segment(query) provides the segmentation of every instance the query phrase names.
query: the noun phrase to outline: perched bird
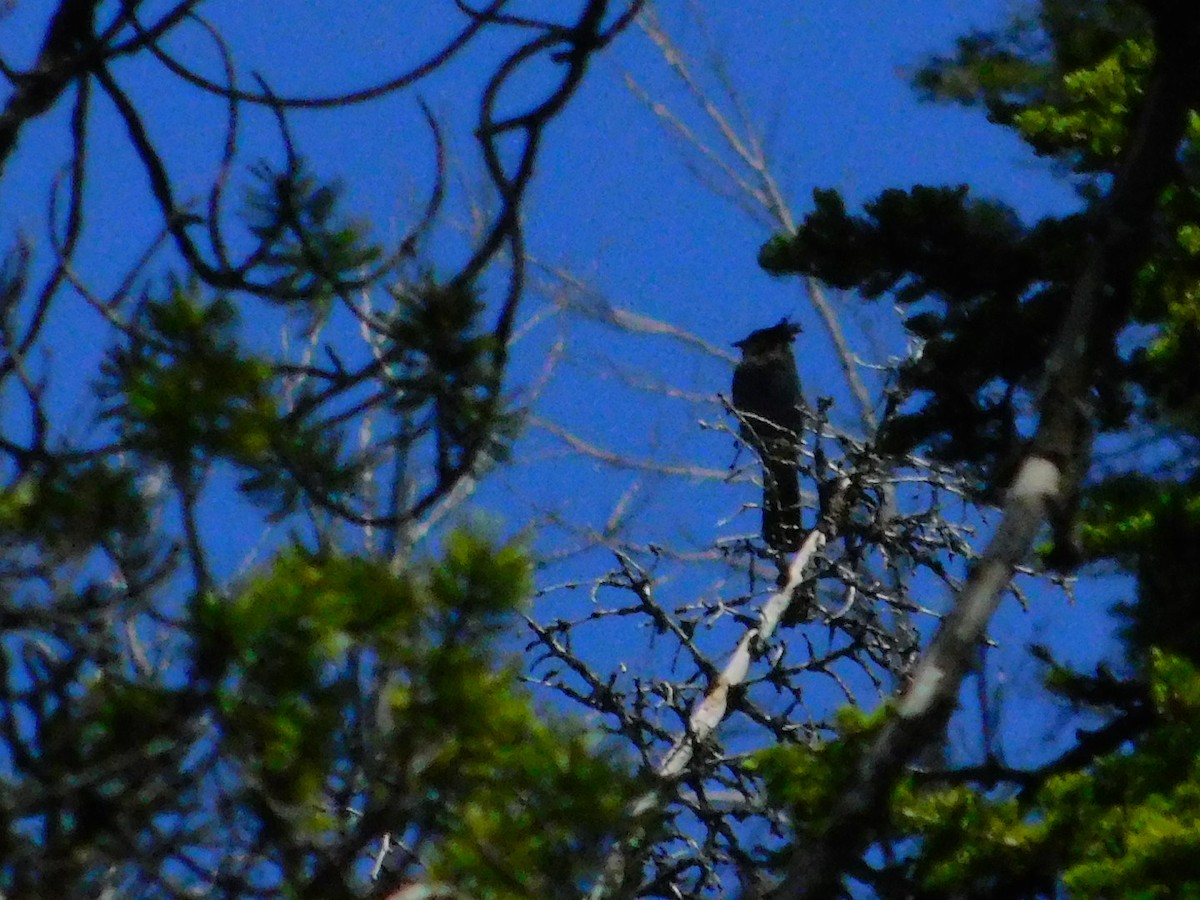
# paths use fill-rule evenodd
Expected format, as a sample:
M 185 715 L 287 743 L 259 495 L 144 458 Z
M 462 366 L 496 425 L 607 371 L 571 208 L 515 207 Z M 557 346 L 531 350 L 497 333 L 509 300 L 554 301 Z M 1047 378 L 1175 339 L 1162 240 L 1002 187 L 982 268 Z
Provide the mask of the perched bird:
M 791 344 L 802 329 L 784 318 L 776 325 L 755 331 L 735 344 L 742 352 L 742 359 L 735 369 L 732 386 L 733 406 L 740 420 L 741 435 L 757 452 L 763 463 L 763 540 L 776 552 L 792 552 L 800 546 L 801 516 L 798 471 L 801 433 L 804 422 L 801 388 Z

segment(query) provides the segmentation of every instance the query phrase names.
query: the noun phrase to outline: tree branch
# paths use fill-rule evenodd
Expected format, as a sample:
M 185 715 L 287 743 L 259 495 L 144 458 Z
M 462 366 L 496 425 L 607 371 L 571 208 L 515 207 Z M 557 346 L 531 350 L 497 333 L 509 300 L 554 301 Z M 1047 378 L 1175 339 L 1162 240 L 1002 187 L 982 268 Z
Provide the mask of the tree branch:
M 769 897 L 822 898 L 840 896 L 841 873 L 867 848 L 873 825 L 885 815 L 889 793 L 906 766 L 947 721 L 974 651 L 1017 565 L 1026 557 L 1042 522 L 1077 489 L 1090 460 L 1091 400 L 1097 358 L 1108 352 L 1127 317 L 1136 274 L 1148 254 L 1155 206 L 1173 171 L 1172 162 L 1184 134 L 1189 111 L 1200 96 L 1200 15 L 1189 4 L 1175 3 L 1156 20 L 1155 38 L 1158 50 L 1145 99 L 1109 198 L 1098 210 L 1093 241 L 1073 291 L 1070 306 L 1046 369 L 1038 429 L 1008 494 L 1001 523 L 984 556 L 921 661 L 892 718 L 864 754 L 846 793 L 839 800 L 820 839 L 794 849 L 784 881 Z

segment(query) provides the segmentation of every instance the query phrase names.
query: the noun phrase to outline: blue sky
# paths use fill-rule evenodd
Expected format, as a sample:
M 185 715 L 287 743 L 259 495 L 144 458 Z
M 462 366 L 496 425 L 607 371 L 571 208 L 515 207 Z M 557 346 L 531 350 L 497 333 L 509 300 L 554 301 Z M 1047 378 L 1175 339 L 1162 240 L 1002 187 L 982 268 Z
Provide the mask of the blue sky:
M 576 315 L 548 314 L 550 302 L 535 292 L 523 309 L 530 330 L 514 350 L 513 388 L 537 416 L 608 452 L 645 465 L 611 466 L 573 452 L 535 421 L 518 447 L 516 460 L 480 491 L 479 508 L 505 533 L 537 523 L 538 548 L 559 561 L 543 570 L 546 581 L 594 579 L 612 560 L 579 536 L 543 526 L 553 516 L 602 526 L 624 507 L 630 536 L 698 555 L 699 563 L 663 567 L 663 589 L 681 598 L 713 596 L 723 590 L 717 559 L 702 554 L 718 537 L 754 531 L 753 513 L 734 514 L 754 497 L 749 485 L 723 482 L 735 455 L 715 393 L 728 390 L 732 341 L 787 314 L 805 325 L 799 356 L 802 379 L 811 394 L 843 397 L 834 414 L 848 416 L 838 373 L 798 280 L 771 281 L 755 264 L 758 248 L 770 234 L 688 174 L 688 155 L 625 84 L 627 75 L 676 111 L 708 141 L 714 136 L 646 38 L 633 29 L 600 58 L 566 111 L 550 128 L 526 210 L 529 251 L 540 261 L 569 271 L 613 306 L 664 322 L 711 345 L 711 353 L 666 337 L 631 336 Z M 1015 207 L 1026 219 L 1072 207 L 1074 197 L 1045 164 L 977 112 L 919 105 L 904 76 L 929 53 L 948 51 L 957 34 L 998 23 L 1009 3 L 957 0 L 797 3 L 790 0 L 751 0 L 736 4 L 706 4 L 706 31 L 684 14 L 684 3 L 662 3 L 661 19 L 693 59 L 707 87 L 716 87 L 704 60 L 711 48 L 721 54 L 746 108 L 767 135 L 774 168 L 791 206 L 802 216 L 818 186 L 839 189 L 853 206 L 887 187 L 966 183 Z M 445 127 L 451 150 L 451 194 L 446 216 L 426 250 L 445 271 L 463 259 L 471 198 L 488 198 L 471 132 L 481 80 L 513 40 L 498 34 L 410 93 L 342 110 L 296 113 L 291 120 L 299 148 L 318 174 L 344 182 L 348 208 L 385 240 L 407 230 L 428 191 L 434 149 L 415 102 L 421 97 Z M 406 4 L 324 2 L 253 4 L 225 1 L 203 7 L 233 49 L 246 84 L 257 69 L 280 95 L 336 92 L 378 80 L 417 61 L 457 23 L 450 1 Z M 146 182 L 109 107 L 101 101 L 95 117 L 87 232 L 77 267 L 99 286 L 111 288 L 143 249 L 158 221 L 146 207 Z M 182 197 L 202 193 L 211 178 L 223 137 L 223 106 L 187 90 L 150 59 L 117 65 L 114 73 L 146 115 L 153 136 L 162 142 Z M 42 242 L 47 184 L 66 157 L 64 105 L 28 130 L 0 185 L 6 240 L 18 230 Z M 1065 651 L 1082 659 L 1109 638 L 1104 616 L 1063 607 L 1055 593 L 1029 615 L 1008 604 L 1000 617 L 1004 634 L 1045 637 L 1072 623 Z M 72 359 L 72 377 L 56 383 L 64 410 L 79 402 L 80 373 L 95 365 L 104 346 L 98 318 L 79 306 L 48 335 L 47 354 Z M 890 309 L 839 299 L 850 336 L 872 362 L 905 348 Z M 226 569 L 237 568 L 256 527 L 217 486 L 206 501 L 207 530 Z M 41 4 L 18 3 L 0 31 L 0 47 L 9 61 L 26 62 L 35 49 Z M 241 165 L 282 155 L 267 112 L 247 113 Z M 170 48 L 210 75 L 218 71 L 212 42 L 194 26 L 173 39 Z M 543 597 L 540 609 L 577 608 L 586 591 Z M 522 84 L 531 97 L 543 88 L 545 75 L 534 70 Z M 261 340 L 275 340 L 277 323 L 249 322 Z M 647 471 L 657 466 L 696 467 L 693 477 Z M 701 636 L 718 653 L 729 644 L 727 632 Z M 538 276 L 534 284 L 553 294 L 554 281 Z

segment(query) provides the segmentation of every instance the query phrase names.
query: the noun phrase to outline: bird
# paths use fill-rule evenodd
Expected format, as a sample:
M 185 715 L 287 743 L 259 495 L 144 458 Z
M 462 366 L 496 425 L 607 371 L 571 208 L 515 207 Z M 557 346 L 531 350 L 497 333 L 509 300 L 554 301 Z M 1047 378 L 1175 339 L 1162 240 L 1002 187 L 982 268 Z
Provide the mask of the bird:
M 732 405 L 739 419 L 741 437 L 755 449 L 763 464 L 762 537 L 767 546 L 778 553 L 793 552 L 799 547 L 801 535 L 801 511 L 798 468 L 800 460 L 801 434 L 805 419 L 802 393 L 792 345 L 801 327 L 785 318 L 776 325 L 754 331 L 733 345 L 741 350 L 742 357 L 735 369 L 732 384 Z

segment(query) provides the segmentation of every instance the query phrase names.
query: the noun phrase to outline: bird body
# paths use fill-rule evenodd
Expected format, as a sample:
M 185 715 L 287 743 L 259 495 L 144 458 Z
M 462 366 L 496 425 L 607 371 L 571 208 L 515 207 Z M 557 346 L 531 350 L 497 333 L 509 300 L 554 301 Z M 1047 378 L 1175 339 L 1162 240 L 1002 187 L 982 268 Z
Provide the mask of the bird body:
M 742 360 L 735 369 L 732 387 L 733 406 L 739 418 L 741 435 L 757 452 L 763 462 L 763 537 L 768 546 L 779 552 L 791 552 L 799 547 L 801 532 L 800 499 L 798 469 L 804 415 L 801 390 L 792 345 L 801 328 L 785 319 L 773 326 L 755 331 L 734 345 L 742 350 Z

